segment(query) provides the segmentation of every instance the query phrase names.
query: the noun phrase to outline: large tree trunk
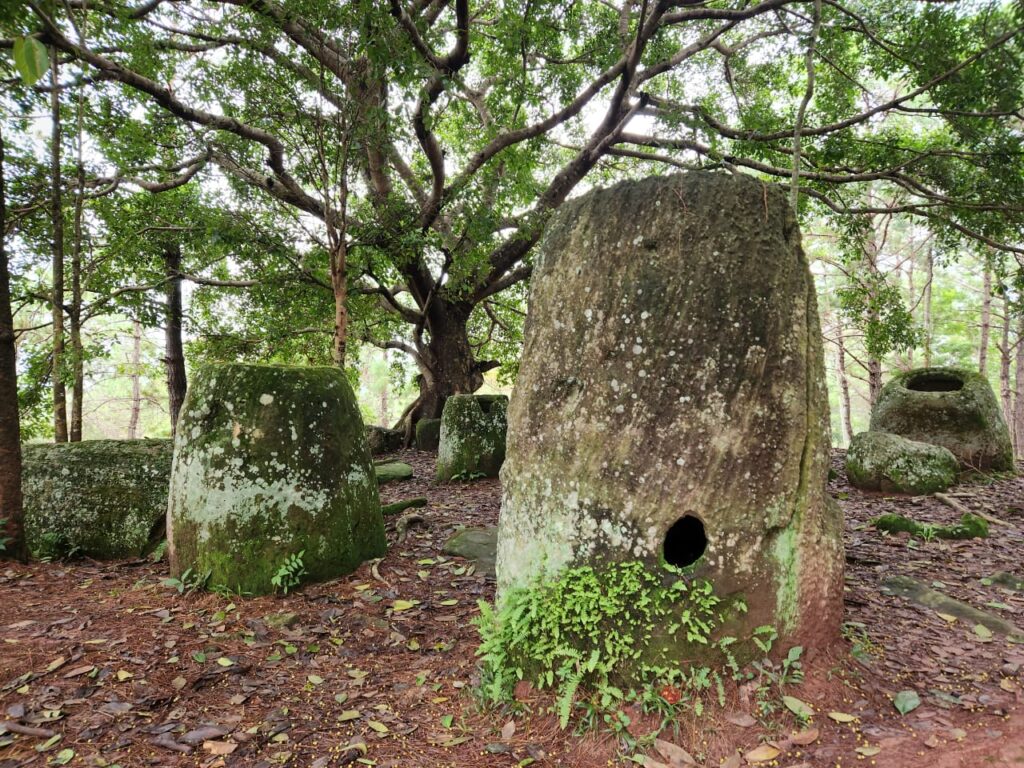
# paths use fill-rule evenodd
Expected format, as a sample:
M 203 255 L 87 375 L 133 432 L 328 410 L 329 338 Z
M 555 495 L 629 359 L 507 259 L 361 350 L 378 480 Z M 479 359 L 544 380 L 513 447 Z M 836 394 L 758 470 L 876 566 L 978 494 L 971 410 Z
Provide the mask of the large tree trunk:
M 987 259 L 984 268 L 982 305 L 978 361 L 979 371 L 983 376 L 987 375 L 988 348 L 990 339 L 991 323 L 992 279 L 991 270 Z
M 23 561 L 28 558 L 24 535 L 21 476 L 22 468 L 16 361 L 16 343 L 10 293 L 10 280 L 5 242 L 6 226 L 6 191 L 4 181 L 4 141 L 0 125 L 0 542 L 4 543 L 0 551 L 0 557 L 13 557 Z
M 419 364 L 421 374 L 419 381 L 420 392 L 418 398 L 406 412 L 396 427 L 405 430 L 407 443 L 411 441 L 415 425 L 420 419 L 440 417 L 447 398 L 454 394 L 466 394 L 474 392 L 483 385 L 483 373 L 495 365 L 490 362 L 477 362 L 469 342 L 467 327 L 472 307 L 465 303 L 452 302 L 440 296 L 433 296 L 427 308 L 427 330 L 429 337 Z
M 181 260 L 180 246 L 176 244 L 164 250 L 164 265 L 167 278 L 165 330 L 165 365 L 172 435 L 176 433 L 178 418 L 187 388 L 187 379 L 182 338 L 183 310 L 182 297 Z
M 132 355 L 130 363 L 132 391 L 131 398 L 131 411 L 128 432 L 129 439 L 136 439 L 138 435 L 138 428 L 141 410 L 141 352 L 142 330 L 141 323 L 137 319 L 133 323 L 133 340 Z
M 61 136 L 59 74 L 58 53 L 53 48 L 51 60 L 52 89 L 51 94 L 51 207 L 52 241 L 52 375 L 55 442 L 68 442 L 68 430 L 66 392 L 63 376 L 65 344 L 64 333 L 64 239 L 61 168 Z

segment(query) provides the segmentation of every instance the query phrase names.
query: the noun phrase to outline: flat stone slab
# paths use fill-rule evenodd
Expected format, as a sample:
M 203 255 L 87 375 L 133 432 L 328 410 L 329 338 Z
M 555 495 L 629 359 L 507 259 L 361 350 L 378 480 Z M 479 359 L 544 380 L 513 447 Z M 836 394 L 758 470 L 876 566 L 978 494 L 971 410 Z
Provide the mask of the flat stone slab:
M 905 598 L 918 605 L 938 612 L 954 616 L 971 625 L 982 625 L 995 634 L 1005 635 L 1016 641 L 1024 642 L 1024 632 L 1015 625 L 993 614 L 976 608 L 966 603 L 949 597 L 933 589 L 910 577 L 902 576 L 892 576 L 883 581 L 883 591 Z
M 413 476 L 413 468 L 408 464 L 401 462 L 392 462 L 388 463 L 375 465 L 374 469 L 377 479 L 378 485 L 382 485 L 389 482 L 408 479 Z
M 442 548 L 444 554 L 461 557 L 475 561 L 477 565 L 477 572 L 494 576 L 497 544 L 497 526 L 487 527 L 468 527 L 456 532 L 445 543 Z

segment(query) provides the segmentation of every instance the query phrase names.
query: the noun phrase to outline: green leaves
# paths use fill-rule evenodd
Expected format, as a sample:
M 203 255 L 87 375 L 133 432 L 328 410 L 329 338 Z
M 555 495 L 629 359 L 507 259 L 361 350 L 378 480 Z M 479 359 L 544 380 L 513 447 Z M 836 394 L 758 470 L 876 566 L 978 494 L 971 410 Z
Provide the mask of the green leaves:
M 25 85 L 32 85 L 40 79 L 46 71 L 49 64 L 49 57 L 46 47 L 35 38 L 20 36 L 14 39 L 13 52 L 16 67 Z
M 898 692 L 893 698 L 893 705 L 901 715 L 905 715 L 920 706 L 921 702 L 920 698 L 916 691 L 909 689 Z

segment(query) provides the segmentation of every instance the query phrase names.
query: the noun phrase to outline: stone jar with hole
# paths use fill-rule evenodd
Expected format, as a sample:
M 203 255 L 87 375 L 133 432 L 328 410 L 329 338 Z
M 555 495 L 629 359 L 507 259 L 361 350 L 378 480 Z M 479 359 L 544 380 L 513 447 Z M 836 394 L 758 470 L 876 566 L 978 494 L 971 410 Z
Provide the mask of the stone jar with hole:
M 440 426 L 437 463 L 437 478 L 440 483 L 456 479 L 467 480 L 479 476 L 496 478 L 505 459 L 508 397 L 503 395 L 452 395 L 445 402 Z
M 352 571 L 363 561 L 384 555 L 386 546 L 376 482 L 359 410 L 348 382 L 338 368 L 231 364 L 205 367 L 196 372 L 190 384 L 177 429 L 168 513 L 168 547 L 172 574 L 179 578 L 187 569 L 211 586 L 223 586 L 242 593 L 263 594 L 273 591 L 272 579 L 289 556 L 302 553 L 303 581 L 327 580 Z
M 930 367 L 897 373 L 883 388 L 871 416 L 870 430 L 897 434 L 912 440 L 942 446 L 952 452 L 963 468 L 985 471 L 1010 471 L 1015 467 L 1010 435 L 999 405 L 988 379 L 976 371 L 949 367 Z
M 824 645 L 838 636 L 842 604 L 843 552 L 840 511 L 825 492 L 830 449 L 829 420 L 815 288 L 801 245 L 796 221 L 782 190 L 745 176 L 696 172 L 627 182 L 588 194 L 561 207 L 545 231 L 533 277 L 521 367 L 511 402 L 497 557 L 498 598 L 568 568 L 637 559 L 667 579 L 683 577 L 710 580 L 727 617 L 719 633 L 738 637 L 740 653 L 754 650 L 750 639 L 757 627 L 772 626 L 780 637 L 775 648 Z M 703 646 L 671 634 L 667 621 L 663 634 L 649 639 L 647 660 L 660 663 L 699 659 L 709 654 Z

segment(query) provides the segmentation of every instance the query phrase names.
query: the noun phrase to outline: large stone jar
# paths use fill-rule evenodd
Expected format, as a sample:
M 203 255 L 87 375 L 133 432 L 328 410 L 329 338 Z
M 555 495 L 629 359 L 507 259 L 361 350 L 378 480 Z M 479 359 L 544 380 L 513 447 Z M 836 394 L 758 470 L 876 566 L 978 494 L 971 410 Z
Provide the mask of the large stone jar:
M 273 591 L 272 579 L 291 556 L 301 555 L 303 580 L 325 580 L 350 572 L 366 559 L 383 555 L 386 547 L 376 482 L 356 400 L 341 370 L 334 368 L 234 364 L 205 367 L 193 376 L 178 425 L 168 513 L 168 537 L 172 573 L 179 576 L 189 568 L 196 575 L 209 574 L 208 584 L 256 594 Z
M 837 636 L 841 617 L 843 556 L 840 512 L 825 492 L 829 459 L 828 408 L 815 292 L 796 222 L 782 190 L 746 176 L 699 172 L 620 183 L 567 203 L 556 214 L 544 235 L 533 277 L 522 362 L 510 408 L 497 562 L 499 596 L 570 567 L 638 559 L 657 572 L 670 564 L 711 582 L 727 608 L 744 602 L 748 612 L 733 611 L 727 632 L 744 639 L 763 624 L 776 628 L 782 645 L 822 645 Z M 694 659 L 700 650 L 660 636 L 661 658 Z

